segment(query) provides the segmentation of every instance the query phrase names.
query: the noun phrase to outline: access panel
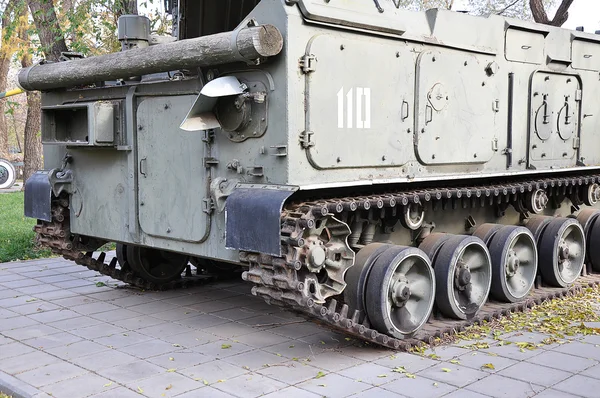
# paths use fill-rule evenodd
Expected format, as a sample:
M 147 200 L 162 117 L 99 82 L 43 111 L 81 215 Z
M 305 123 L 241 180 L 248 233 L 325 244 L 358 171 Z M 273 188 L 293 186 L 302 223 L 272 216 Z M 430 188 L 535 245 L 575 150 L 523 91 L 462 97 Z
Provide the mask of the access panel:
M 303 144 L 313 167 L 320 169 L 366 167 L 386 167 L 402 165 L 408 161 L 412 153 L 412 129 L 414 86 L 414 56 L 404 44 L 389 44 L 372 40 L 325 34 L 313 37 L 308 45 L 303 67 L 306 77 L 306 130 L 303 134 Z

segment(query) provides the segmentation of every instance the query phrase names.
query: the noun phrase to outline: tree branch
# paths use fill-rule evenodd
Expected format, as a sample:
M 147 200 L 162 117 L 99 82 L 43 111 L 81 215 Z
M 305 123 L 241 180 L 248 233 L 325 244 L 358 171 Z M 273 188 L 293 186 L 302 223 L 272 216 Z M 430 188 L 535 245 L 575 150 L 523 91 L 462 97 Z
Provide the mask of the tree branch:
M 521 0 L 514 0 L 513 2 L 500 11 L 495 14 L 500 15 L 502 15 L 508 10 L 511 8 Z

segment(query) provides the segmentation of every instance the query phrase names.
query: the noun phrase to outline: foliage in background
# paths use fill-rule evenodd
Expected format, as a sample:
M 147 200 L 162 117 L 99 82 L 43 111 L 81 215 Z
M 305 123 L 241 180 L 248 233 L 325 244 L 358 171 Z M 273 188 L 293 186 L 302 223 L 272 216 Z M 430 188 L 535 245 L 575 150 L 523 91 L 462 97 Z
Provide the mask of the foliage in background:
M 0 228 L 0 263 L 10 261 L 32 259 L 46 257 L 50 256 L 50 251 L 45 249 L 40 251 L 37 247 L 34 240 L 35 234 L 32 229 L 36 222 L 34 219 L 25 218 L 23 214 L 24 193 L 20 192 L 7 194 L 0 194 L 0 224 L 3 228 Z

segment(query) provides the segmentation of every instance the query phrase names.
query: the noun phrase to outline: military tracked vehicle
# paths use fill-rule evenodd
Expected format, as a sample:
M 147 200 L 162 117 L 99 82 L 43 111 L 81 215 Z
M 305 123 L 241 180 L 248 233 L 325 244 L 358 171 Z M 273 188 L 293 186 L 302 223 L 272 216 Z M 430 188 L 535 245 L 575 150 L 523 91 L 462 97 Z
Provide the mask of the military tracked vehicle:
M 355 1 L 331 0 L 180 1 L 173 11 L 177 39 L 150 37 L 147 19 L 133 16 L 122 19 L 118 28 L 124 51 L 115 54 L 36 65 L 20 72 L 19 81 L 23 89 L 42 91 L 42 134 L 46 167 L 27 180 L 25 214 L 38 220 L 38 241 L 77 263 L 140 287 L 166 289 L 195 283 L 189 260 L 200 271 L 228 275 L 240 267 L 255 296 L 317 318 L 332 327 L 382 345 L 399 349 L 498 316 L 600 281 L 593 271 L 600 271 L 600 115 L 597 98 L 600 87 L 600 36 L 496 16 L 478 17 L 443 10 L 405 11 L 393 0 Z M 117 261 L 91 254 L 107 242 L 117 242 Z

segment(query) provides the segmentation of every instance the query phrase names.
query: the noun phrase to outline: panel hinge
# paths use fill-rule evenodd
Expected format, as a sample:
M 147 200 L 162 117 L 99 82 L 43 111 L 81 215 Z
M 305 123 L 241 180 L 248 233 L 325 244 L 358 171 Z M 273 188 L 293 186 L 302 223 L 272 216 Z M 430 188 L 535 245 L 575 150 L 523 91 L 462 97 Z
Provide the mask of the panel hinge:
M 582 101 L 582 91 L 583 90 L 579 89 L 577 91 L 576 89 L 575 97 L 575 101 Z
M 580 139 L 579 137 L 575 137 L 573 140 L 573 149 L 579 149 L 580 147 Z
M 305 131 L 300 134 L 299 139 L 302 148 L 307 149 L 315 145 L 315 144 L 312 140 L 312 136 L 314 133 L 309 131 Z
M 206 143 L 210 144 L 213 142 L 215 135 L 215 134 L 214 130 L 210 129 L 211 130 L 203 130 L 201 140 Z
M 208 197 L 209 198 L 204 198 L 202 201 L 202 211 L 205 213 L 210 214 L 208 215 L 212 214 L 215 208 L 215 204 L 212 198 Z
M 496 138 L 495 137 L 492 141 L 492 150 L 495 152 L 499 151 L 498 150 L 498 139 Z
M 316 70 L 316 64 L 317 58 L 313 55 L 305 55 L 301 58 L 300 63 L 300 67 L 303 73 L 307 74 Z

